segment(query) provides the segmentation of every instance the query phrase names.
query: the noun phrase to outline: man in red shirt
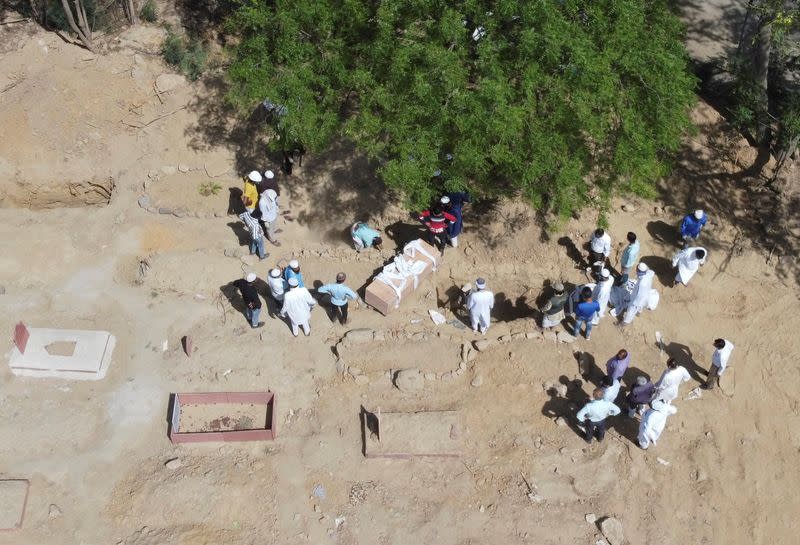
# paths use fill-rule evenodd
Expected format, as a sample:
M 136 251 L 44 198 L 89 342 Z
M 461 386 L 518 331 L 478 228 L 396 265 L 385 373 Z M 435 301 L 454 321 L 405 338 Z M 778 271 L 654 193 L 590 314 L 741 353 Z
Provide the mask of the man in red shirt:
M 448 226 L 452 223 L 456 222 L 456 217 L 448 212 L 443 212 L 440 207 L 436 206 L 429 210 L 425 210 L 420 214 L 419 219 L 428 229 L 428 242 L 432 245 L 440 248 L 441 255 L 444 255 L 445 248 L 449 244 L 450 238 L 448 234 Z

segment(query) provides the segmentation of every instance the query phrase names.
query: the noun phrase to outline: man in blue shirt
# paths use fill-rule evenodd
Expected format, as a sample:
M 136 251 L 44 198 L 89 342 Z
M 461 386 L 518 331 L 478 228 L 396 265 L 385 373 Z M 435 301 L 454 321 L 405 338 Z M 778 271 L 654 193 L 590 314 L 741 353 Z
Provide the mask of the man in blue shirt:
M 636 264 L 638 259 L 640 249 L 640 245 L 636 234 L 632 232 L 628 232 L 627 237 L 628 245 L 623 252 L 620 260 L 621 274 L 627 276 Z
M 358 295 L 350 288 L 344 284 L 346 277 L 345 272 L 339 272 L 336 277 L 336 283 L 327 284 L 318 288 L 317 292 L 330 295 L 331 303 L 336 314 L 338 314 L 341 324 L 346 325 L 348 321 L 348 299 L 354 300 L 359 307 L 360 301 Z
M 292 260 L 288 262 L 288 266 L 284 269 L 283 276 L 284 280 L 288 281 L 292 278 L 296 278 L 298 281 L 298 287 L 305 287 L 302 274 L 300 270 L 299 262 L 295 259 Z
M 620 414 L 620 409 L 613 403 L 604 399 L 605 391 L 601 388 L 596 388 L 593 392 L 593 400 L 586 404 L 577 414 L 577 420 L 585 426 L 585 434 L 584 438 L 587 443 L 591 443 L 595 435 L 600 443 L 603 439 L 606 431 L 606 420 L 608 416 L 614 416 Z
M 680 233 L 683 240 L 683 247 L 686 247 L 690 243 L 694 245 L 707 221 L 707 217 L 703 210 L 695 210 L 693 214 L 688 214 L 683 219 L 680 228 Z
M 351 231 L 351 236 L 353 240 L 356 250 L 359 250 L 374 247 L 379 250 L 382 243 L 382 239 L 378 231 L 371 228 L 364 222 L 357 222 L 353 227 Z
M 595 313 L 599 312 L 600 308 L 599 303 L 592 301 L 592 289 L 588 287 L 584 287 L 581 293 L 581 301 L 575 307 L 575 324 L 573 334 L 576 338 L 579 336 L 582 323 L 586 323 L 585 336 L 586 340 L 590 339 L 592 323 Z

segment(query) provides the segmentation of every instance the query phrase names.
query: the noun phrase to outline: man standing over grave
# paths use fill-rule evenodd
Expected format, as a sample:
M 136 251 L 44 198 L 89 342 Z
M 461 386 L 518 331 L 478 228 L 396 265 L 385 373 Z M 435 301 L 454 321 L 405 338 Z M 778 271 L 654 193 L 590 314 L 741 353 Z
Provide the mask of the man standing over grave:
M 585 322 L 585 339 L 590 341 L 592 326 L 592 322 L 596 314 L 600 309 L 599 304 L 592 300 L 592 289 L 589 287 L 584 287 L 581 292 L 581 301 L 575 307 L 575 324 L 573 334 L 577 338 L 580 334 L 581 325 Z
M 608 376 L 615 380 L 622 380 L 623 377 L 630 364 L 630 355 L 626 349 L 620 349 L 617 354 L 608 360 L 606 366 L 606 371 Z
M 584 438 L 587 443 L 591 443 L 595 435 L 599 443 L 603 441 L 606 429 L 606 421 L 607 417 L 620 414 L 620 409 L 613 403 L 604 399 L 604 390 L 601 388 L 596 388 L 593 392 L 593 399 L 584 406 L 577 414 L 578 421 L 585 426 L 585 434 Z
M 637 262 L 640 250 L 640 244 L 635 233 L 628 231 L 627 236 L 628 245 L 624 250 L 620 259 L 621 275 L 629 275 L 634 266 Z
M 637 267 L 637 278 L 636 283 L 630 296 L 630 301 L 625 311 L 623 325 L 631 324 L 635 318 L 647 305 L 649 300 L 655 273 L 644 263 L 640 262 Z
M 679 387 L 681 383 L 689 381 L 691 377 L 688 372 L 683 366 L 679 366 L 677 362 L 674 358 L 669 358 L 666 363 L 667 368 L 663 373 L 656 385 L 655 399 L 662 400 L 669 405 L 679 394 Z
M 591 271 L 595 279 L 599 279 L 601 271 L 605 265 L 611 250 L 611 238 L 602 228 L 598 228 L 593 233 L 590 240 L 589 262 L 590 266 L 587 270 L 587 273 Z
M 317 289 L 317 293 L 329 294 L 331 303 L 342 325 L 346 325 L 348 321 L 348 299 L 355 301 L 358 307 L 360 304 L 360 300 L 358 296 L 352 289 L 345 285 L 346 275 L 344 272 L 339 272 L 336 276 L 336 283 L 326 284 Z
M 301 326 L 306 336 L 310 335 L 310 327 L 309 323 L 311 311 L 316 304 L 316 302 L 306 288 L 300 286 L 297 277 L 291 277 L 288 281 L 289 291 L 284 294 L 284 299 L 283 306 L 280 313 L 281 317 L 289 317 L 290 322 L 293 335 L 297 337 L 299 333 L 299 328 Z
M 440 248 L 441 255 L 444 255 L 445 248 L 450 241 L 448 233 L 449 225 L 455 222 L 457 218 L 448 212 L 444 212 L 438 205 L 429 210 L 425 210 L 420 214 L 419 219 L 428 230 L 428 241 L 432 246 Z
M 304 283 L 303 278 L 298 260 L 292 259 L 288 264 L 288 266 L 284 269 L 283 273 L 283 277 L 287 282 L 293 278 L 297 280 L 299 287 L 304 288 Z
M 643 375 L 636 378 L 636 383 L 626 397 L 628 405 L 628 417 L 633 418 L 637 412 L 642 413 L 645 406 L 651 402 L 655 393 L 655 385 Z
M 707 222 L 707 217 L 704 211 L 699 209 L 690 214 L 687 214 L 682 220 L 680 228 L 680 234 L 683 241 L 683 247 L 687 247 L 690 243 L 694 244 L 699 237 L 702 229 Z
M 645 450 L 649 447 L 651 443 L 655 445 L 665 427 L 666 421 L 668 416 L 677 412 L 677 408 L 660 400 L 652 401 L 651 408 L 643 416 L 639 427 L 638 440 L 640 447 Z
M 277 193 L 272 189 L 268 189 L 260 194 L 258 206 L 261 216 L 261 220 L 265 229 L 267 238 L 273 245 L 278 246 L 282 245 L 276 240 L 276 229 L 279 210 Z
M 249 249 L 251 255 L 257 254 L 261 261 L 270 255 L 265 252 L 264 241 L 264 234 L 261 226 L 258 220 L 249 212 L 246 211 L 239 215 L 239 217 L 243 222 L 248 230 L 250 237 Z
M 265 322 L 258 322 L 261 309 L 261 302 L 255 284 L 258 276 L 254 273 L 250 273 L 243 279 L 237 280 L 233 283 L 240 291 L 245 304 L 245 315 L 253 329 L 262 327 Z
M 486 281 L 482 278 L 478 278 L 475 283 L 476 287 L 476 291 L 470 294 L 467 305 L 470 315 L 473 333 L 479 330 L 481 334 L 485 334 L 490 326 L 490 314 L 494 304 L 494 293 L 486 289 Z
M 704 248 L 696 247 L 690 247 L 684 249 L 673 257 L 672 264 L 673 268 L 677 268 L 677 273 L 674 280 L 675 285 L 679 283 L 686 286 L 690 280 L 698 270 L 700 266 L 704 264 L 706 259 L 707 253 Z
M 458 238 L 463 228 L 462 210 L 464 204 L 470 202 L 470 197 L 468 192 L 452 192 L 442 197 L 440 201 L 443 211 L 451 214 L 455 217 L 455 221 L 448 226 L 448 234 L 452 247 L 458 247 Z
M 261 174 L 257 171 L 251 171 L 244 179 L 244 185 L 242 199 L 245 208 L 248 213 L 252 213 L 255 209 L 257 205 L 259 192 L 258 191 L 258 185 L 262 180 Z

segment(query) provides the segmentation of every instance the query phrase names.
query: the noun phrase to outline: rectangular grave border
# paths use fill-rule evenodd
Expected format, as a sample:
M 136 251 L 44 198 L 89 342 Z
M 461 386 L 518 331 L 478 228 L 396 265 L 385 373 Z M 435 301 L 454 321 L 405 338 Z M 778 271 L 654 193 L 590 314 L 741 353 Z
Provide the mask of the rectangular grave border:
M 276 409 L 275 394 L 270 391 L 265 392 L 217 392 L 195 393 L 176 393 L 172 395 L 168 435 L 172 443 L 225 442 L 270 441 L 276 438 Z M 180 409 L 182 404 L 220 404 L 218 403 L 238 404 L 251 403 L 264 405 L 266 414 L 271 415 L 266 427 L 261 429 L 200 432 L 180 432 Z
M 437 460 L 450 459 L 456 459 L 462 456 L 460 453 L 448 452 L 376 452 L 370 449 L 368 444 L 370 440 L 369 435 L 371 432 L 369 422 L 371 419 L 374 424 L 379 444 L 381 435 L 380 422 L 382 417 L 389 416 L 419 413 L 419 412 L 431 414 L 442 413 L 457 413 L 458 411 L 449 410 L 439 411 L 384 412 L 378 408 L 375 412 L 369 411 L 362 407 L 361 417 L 363 448 L 362 452 L 365 458 L 372 459 L 393 459 L 408 460 L 416 458 Z
M 0 479 L 0 482 L 25 482 L 25 495 L 22 503 L 22 507 L 19 520 L 13 527 L 4 528 L 0 528 L 0 533 L 16 531 L 22 528 L 23 522 L 25 517 L 28 498 L 30 490 L 30 479 L 17 479 L 12 478 L 8 479 Z

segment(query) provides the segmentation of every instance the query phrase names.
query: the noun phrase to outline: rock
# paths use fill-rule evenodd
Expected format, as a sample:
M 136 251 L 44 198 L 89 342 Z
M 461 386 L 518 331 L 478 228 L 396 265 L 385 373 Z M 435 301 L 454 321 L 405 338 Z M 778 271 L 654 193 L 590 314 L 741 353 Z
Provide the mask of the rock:
M 365 385 L 369 384 L 370 380 L 366 375 L 359 375 L 354 378 L 356 384 L 359 385 Z
M 626 212 L 631 212 L 631 213 L 636 211 L 636 207 L 630 203 L 626 203 L 621 206 L 622 210 Z
M 149 195 L 145 194 L 143 194 L 137 199 L 138 205 L 142 208 L 146 209 L 150 206 L 151 202 L 151 199 Z
M 587 523 L 592 524 L 596 523 L 597 517 L 594 513 L 589 513 L 585 515 L 585 519 Z
M 179 164 L 178 166 L 178 170 L 182 173 L 188 173 L 191 169 L 188 165 L 184 164 Z
M 468 362 L 468 356 L 471 348 L 469 344 L 467 343 L 463 343 L 461 349 L 461 361 L 464 362 Z
M 561 427 L 566 426 L 567 426 L 567 422 L 565 418 L 561 416 L 560 416 L 555 419 L 555 421 L 556 425 Z
M 356 344 L 362 344 L 370 342 L 374 340 L 374 330 L 367 328 L 359 328 L 348 331 L 345 335 L 343 339 L 347 345 Z
M 697 469 L 694 473 L 694 477 L 695 481 L 700 482 L 702 482 L 708 479 L 708 476 L 706 472 L 702 469 Z
M 466 363 L 462 361 L 462 362 L 459 363 L 458 368 L 458 369 L 463 371 L 464 370 L 466 369 Z
M 499 343 L 504 344 L 509 342 L 512 340 L 511 335 L 504 335 L 500 337 L 499 336 L 498 341 Z
M 562 343 L 574 343 L 576 339 L 575 336 L 572 335 L 563 331 L 559 331 L 557 334 L 557 340 Z
M 173 210 L 172 213 L 175 217 L 181 218 L 186 216 L 188 212 L 185 208 L 178 208 L 180 209 Z
M 620 521 L 613 517 L 606 517 L 600 524 L 600 528 L 603 535 L 609 543 L 611 545 L 622 545 L 624 542 L 624 538 L 623 527 Z
M 654 215 L 659 216 L 661 216 L 664 212 L 663 208 L 659 206 L 655 206 L 653 211 Z
M 166 92 L 171 91 L 188 83 L 184 76 L 178 74 L 166 73 L 162 73 L 156 79 L 156 87 L 159 92 Z
M 344 361 L 340 359 L 339 358 L 336 362 L 336 369 L 337 373 L 343 374 L 346 370 L 346 365 Z M 264 335 L 263 332 L 262 335 Z
M 555 332 L 551 331 L 545 331 L 543 334 L 543 339 L 554 343 L 557 342 L 557 336 Z
M 379 342 L 385 341 L 386 337 L 385 332 L 381 330 L 375 330 L 373 334 L 373 340 Z
M 433 381 L 437 379 L 437 374 L 434 372 L 428 372 L 424 374 L 424 377 L 426 380 Z
M 476 375 L 471 382 L 471 386 L 474 387 L 480 387 L 483 383 L 483 379 L 482 375 Z
M 242 256 L 242 252 L 241 248 L 228 248 L 224 250 L 224 254 L 226 257 L 239 258 Z
M 231 171 L 231 166 L 227 158 L 221 156 L 219 157 L 213 157 L 205 161 L 204 166 L 205 173 L 211 178 L 215 178 L 226 174 Z
M 364 374 L 362 370 L 358 368 L 354 367 L 348 367 L 348 372 L 352 377 L 356 377 Z
M 176 173 L 177 171 L 176 167 L 169 165 L 165 165 L 161 167 L 161 172 L 167 175 L 171 175 Z
M 538 340 L 542 340 L 543 338 L 542 333 L 538 331 L 533 331 L 525 333 L 526 338 L 530 340 L 534 339 Z
M 555 387 L 556 393 L 557 391 L 558 396 L 562 397 L 566 397 L 568 389 L 567 385 L 563 384 L 560 384 Z
M 163 207 L 159 207 L 158 209 L 158 213 L 164 215 L 169 215 L 173 214 L 173 210 L 170 208 Z
M 459 368 L 452 372 L 456 374 L 454 375 L 460 376 L 464 374 L 465 370 L 466 369 Z
M 61 516 L 62 512 L 60 508 L 55 504 L 50 504 L 49 509 L 49 518 L 51 519 L 55 519 Z
M 521 333 L 515 333 L 511 335 L 512 340 L 521 340 L 526 338 L 526 335 L 527 334 L 519 332 Z
M 482 339 L 474 341 L 474 346 L 476 350 L 480 352 L 485 351 L 489 347 L 491 343 L 488 339 Z
M 399 390 L 403 392 L 413 392 L 422 390 L 424 386 L 424 377 L 417 368 L 399 370 L 395 376 L 394 383 Z
M 163 465 L 168 469 L 173 470 L 179 469 L 182 465 L 182 462 L 180 458 L 173 458 L 169 460 Z

